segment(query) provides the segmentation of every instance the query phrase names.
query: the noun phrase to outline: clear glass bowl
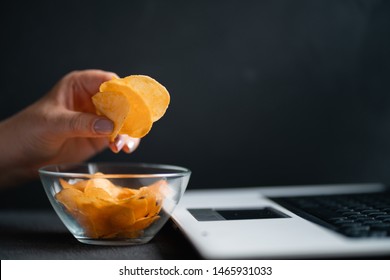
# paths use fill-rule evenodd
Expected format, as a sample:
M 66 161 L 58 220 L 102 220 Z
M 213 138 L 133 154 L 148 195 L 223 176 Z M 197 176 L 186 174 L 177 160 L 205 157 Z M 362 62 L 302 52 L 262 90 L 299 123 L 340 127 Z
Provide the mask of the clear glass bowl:
M 191 171 L 183 167 L 168 165 L 137 163 L 82 163 L 78 164 L 51 165 L 41 168 L 39 172 L 42 183 L 49 200 L 59 217 L 71 233 L 82 243 L 102 245 L 123 245 L 142 244 L 150 241 L 168 220 L 183 194 L 189 181 Z

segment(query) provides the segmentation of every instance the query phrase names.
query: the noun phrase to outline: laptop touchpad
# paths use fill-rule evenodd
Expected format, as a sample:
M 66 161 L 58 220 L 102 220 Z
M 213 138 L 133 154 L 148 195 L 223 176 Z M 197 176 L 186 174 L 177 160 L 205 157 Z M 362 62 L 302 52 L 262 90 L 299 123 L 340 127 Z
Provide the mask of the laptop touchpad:
M 289 218 L 289 216 L 271 207 L 266 207 L 262 208 L 240 209 L 187 209 L 198 221 L 207 221 L 230 220 L 235 220 L 258 219 L 283 218 Z

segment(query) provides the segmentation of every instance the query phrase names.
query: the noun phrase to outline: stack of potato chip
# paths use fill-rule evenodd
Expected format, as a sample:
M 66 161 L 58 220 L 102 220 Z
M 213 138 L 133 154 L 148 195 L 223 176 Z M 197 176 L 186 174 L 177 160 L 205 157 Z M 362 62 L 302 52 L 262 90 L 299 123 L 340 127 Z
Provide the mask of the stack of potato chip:
M 67 180 L 60 179 L 60 183 L 63 188 L 55 197 L 65 208 L 68 212 L 80 225 L 85 230 L 85 235 L 91 238 L 135 238 L 140 236 L 144 230 L 160 217 L 159 213 L 161 209 L 163 197 L 162 193 L 167 184 L 165 180 L 161 180 L 157 181 L 151 185 L 142 187 L 139 189 L 131 189 L 114 185 L 108 180 L 98 176 L 102 174 L 96 174 L 97 178 L 85 180 L 80 180 L 71 185 Z
M 135 138 L 140 138 L 146 135 L 150 130 L 154 122 L 160 119 L 165 113 L 170 101 L 170 96 L 165 87 L 150 77 L 141 75 L 133 75 L 123 78 L 114 79 L 101 84 L 99 93 L 95 94 L 92 99 L 98 114 L 105 116 L 114 122 L 114 130 L 111 137 L 112 142 L 118 134 L 126 134 Z

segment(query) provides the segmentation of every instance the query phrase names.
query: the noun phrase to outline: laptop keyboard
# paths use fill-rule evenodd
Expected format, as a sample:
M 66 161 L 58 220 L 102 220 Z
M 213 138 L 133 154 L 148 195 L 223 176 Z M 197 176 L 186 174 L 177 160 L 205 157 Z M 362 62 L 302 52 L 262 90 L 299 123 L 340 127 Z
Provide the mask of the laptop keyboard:
M 382 193 L 355 194 L 308 196 L 302 196 L 271 198 L 271 199 L 298 215 L 313 222 L 326 227 L 348 237 L 355 238 L 390 238 L 390 192 Z

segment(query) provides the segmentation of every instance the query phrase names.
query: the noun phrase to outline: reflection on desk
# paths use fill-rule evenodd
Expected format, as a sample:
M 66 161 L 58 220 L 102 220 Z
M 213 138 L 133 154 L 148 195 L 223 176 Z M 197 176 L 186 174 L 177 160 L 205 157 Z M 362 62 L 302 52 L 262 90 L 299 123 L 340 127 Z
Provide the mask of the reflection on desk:
M 100 259 L 111 259 L 115 260 L 130 259 L 199 259 L 199 255 L 196 252 L 180 232 L 176 230 L 171 222 L 168 222 L 152 241 L 147 244 L 135 246 L 99 246 L 82 244 L 71 235 L 56 215 L 53 210 L 25 210 L 21 211 L 13 210 L 0 210 L 0 256 L 1 260 L 10 259 L 75 259 L 85 259 L 89 260 Z

